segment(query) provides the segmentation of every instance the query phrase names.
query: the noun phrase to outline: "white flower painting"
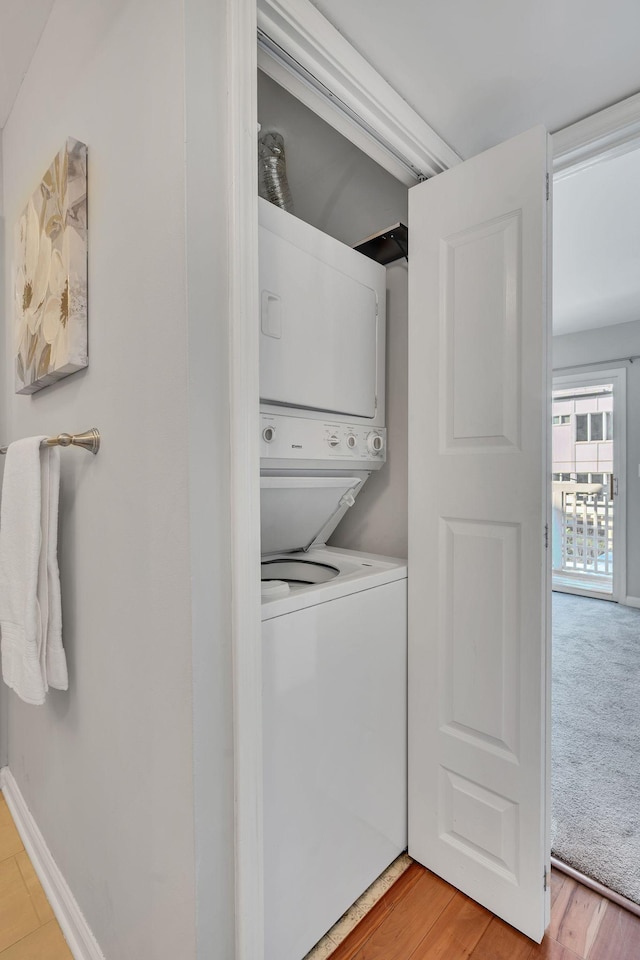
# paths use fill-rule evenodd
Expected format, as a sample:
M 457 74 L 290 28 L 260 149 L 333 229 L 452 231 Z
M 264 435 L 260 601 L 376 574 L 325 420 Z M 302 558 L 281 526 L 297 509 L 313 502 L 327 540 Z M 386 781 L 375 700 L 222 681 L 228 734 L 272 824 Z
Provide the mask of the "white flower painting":
M 45 174 L 18 221 L 15 236 L 15 327 L 16 393 L 30 394 L 87 366 L 87 149 L 85 144 L 69 138 Z

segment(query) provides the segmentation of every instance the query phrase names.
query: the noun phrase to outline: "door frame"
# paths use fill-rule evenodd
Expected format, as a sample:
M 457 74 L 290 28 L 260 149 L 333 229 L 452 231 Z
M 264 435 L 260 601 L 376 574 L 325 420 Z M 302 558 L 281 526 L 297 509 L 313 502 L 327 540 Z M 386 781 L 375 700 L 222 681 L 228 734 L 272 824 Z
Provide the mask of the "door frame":
M 258 240 L 256 179 L 251 167 L 255 153 L 257 121 L 256 102 L 256 0 L 225 0 L 228 28 L 226 146 L 229 168 L 226 193 L 227 229 L 222 241 L 228 243 L 233 263 L 226 307 L 230 341 L 229 352 L 228 415 L 231 440 L 231 484 L 230 521 L 233 616 L 230 629 L 233 654 L 233 710 L 234 745 L 236 939 L 235 960 L 263 960 L 262 808 L 261 721 L 262 672 L 260 607 L 256 579 L 259 545 L 256 505 L 259 501 L 259 434 L 256 428 L 258 407 L 258 332 L 251 309 L 257 289 Z M 567 172 L 584 164 L 587 151 L 592 164 L 631 144 L 630 150 L 640 141 L 640 94 L 552 135 L 554 165 L 562 163 Z M 327 46 L 339 71 L 344 63 L 344 47 L 336 50 Z M 299 0 L 276 0 L 283 10 L 299 8 Z M 212 760 L 209 768 L 198 772 L 216 780 L 220 775 Z M 361 136 L 360 148 L 367 152 L 367 137 Z M 199 667 L 198 657 L 194 657 L 194 673 Z M 284 36 L 280 39 L 286 51 L 288 42 Z
M 611 597 L 601 594 L 600 598 L 624 603 L 627 595 L 626 558 L 626 502 L 627 498 L 626 447 L 626 367 L 613 367 L 607 368 L 600 365 L 591 365 L 587 367 L 563 368 L 553 374 L 553 389 L 574 386 L 588 386 L 611 382 L 614 387 L 613 436 L 614 449 L 613 472 L 618 482 L 617 500 L 614 515 L 614 562 L 612 592 Z M 598 592 L 577 588 L 568 588 L 565 592 L 586 596 L 593 596 Z

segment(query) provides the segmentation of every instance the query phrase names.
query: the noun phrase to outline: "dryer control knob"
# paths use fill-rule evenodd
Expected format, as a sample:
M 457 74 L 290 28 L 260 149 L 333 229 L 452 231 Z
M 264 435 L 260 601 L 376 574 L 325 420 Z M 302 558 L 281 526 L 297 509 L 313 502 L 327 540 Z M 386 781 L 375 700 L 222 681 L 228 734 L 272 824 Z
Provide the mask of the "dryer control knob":
M 357 444 L 357 437 L 353 434 L 349 434 L 346 438 L 346 444 L 348 449 L 352 450 L 356 448 Z
M 367 438 L 367 448 L 370 453 L 376 455 L 382 451 L 384 444 L 383 438 L 380 434 L 374 433 L 370 433 Z
M 335 435 L 330 435 L 327 441 L 330 447 L 334 448 L 338 446 L 340 442 L 339 438 Z
M 265 442 L 270 443 L 273 441 L 275 434 L 275 428 L 271 426 L 266 426 L 262 432 L 262 436 Z

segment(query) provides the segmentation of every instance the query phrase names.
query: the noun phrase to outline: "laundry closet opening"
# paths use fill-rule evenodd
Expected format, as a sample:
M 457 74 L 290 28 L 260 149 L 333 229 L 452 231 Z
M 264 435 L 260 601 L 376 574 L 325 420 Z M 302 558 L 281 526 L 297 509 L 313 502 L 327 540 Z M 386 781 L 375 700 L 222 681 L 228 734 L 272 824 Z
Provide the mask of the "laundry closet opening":
M 342 936 L 349 932 L 349 908 L 391 864 L 397 874 L 409 860 L 399 858 L 407 847 L 406 666 L 407 449 L 407 258 L 401 253 L 384 268 L 347 249 L 394 224 L 407 222 L 407 188 L 270 78 L 258 71 L 259 137 L 275 132 L 283 138 L 292 214 L 260 204 L 261 398 L 261 516 L 262 588 L 265 960 L 300 960 L 341 920 Z M 281 274 L 298 270 L 297 311 L 314 318 L 310 331 L 286 346 L 286 296 L 280 297 Z M 357 321 L 345 309 L 343 337 L 326 293 L 328 284 L 341 288 L 342 281 Z M 305 260 L 318 243 L 318 269 Z M 299 433 L 312 452 L 300 460 Z M 323 234 L 312 233 L 288 218 L 293 216 Z M 367 315 L 373 289 L 378 305 Z M 313 400 L 318 379 L 323 401 Z M 265 180 L 259 177 L 259 194 L 266 196 Z M 375 338 L 367 325 L 376 324 Z
M 353 246 L 375 233 L 397 222 L 407 223 L 408 189 L 263 72 L 258 71 L 258 116 L 262 133 L 272 130 L 281 133 L 284 139 L 287 175 L 295 216 L 349 246 Z M 407 259 L 401 256 L 387 267 L 386 340 L 386 404 L 387 456 L 384 468 L 373 474 L 329 541 L 332 545 L 398 557 L 407 557 Z M 306 362 L 313 366 L 314 356 L 308 356 Z

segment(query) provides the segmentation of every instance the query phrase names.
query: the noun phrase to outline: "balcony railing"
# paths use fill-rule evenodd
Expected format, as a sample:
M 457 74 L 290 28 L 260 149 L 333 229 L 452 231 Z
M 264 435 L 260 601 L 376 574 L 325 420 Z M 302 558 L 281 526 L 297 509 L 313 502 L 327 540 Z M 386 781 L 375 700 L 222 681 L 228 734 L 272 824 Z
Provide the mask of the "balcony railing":
M 614 504 L 609 498 L 609 489 L 599 484 L 583 484 L 563 482 L 553 482 L 553 528 L 552 533 L 554 586 L 575 586 L 587 589 L 591 587 L 599 592 L 611 592 L 613 568 L 613 522 Z

